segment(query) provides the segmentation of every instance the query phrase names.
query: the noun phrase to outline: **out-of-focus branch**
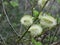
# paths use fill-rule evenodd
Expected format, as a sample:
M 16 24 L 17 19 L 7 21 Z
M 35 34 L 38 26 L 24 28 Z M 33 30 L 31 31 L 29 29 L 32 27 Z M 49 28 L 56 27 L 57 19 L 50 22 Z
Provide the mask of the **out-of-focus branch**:
M 4 2 L 3 4 L 3 0 L 2 1 L 2 3 L 3 11 L 9 24 L 10 26 L 13 30 L 15 34 L 19 37 L 18 33 L 16 32 L 12 25 L 6 12 Z
M 55 1 L 56 0 L 52 0 L 52 5 L 50 6 L 48 11 L 50 11 L 52 6 L 53 6 L 53 5 Z M 48 33 L 50 33 L 49 36 L 50 37 L 49 40 L 48 44 L 52 42 L 50 41 L 51 37 L 51 32 Z
M 56 0 L 51 0 L 52 2 L 51 1 L 52 6 L 51 4 L 49 8 L 48 6 L 48 11 L 47 12 L 51 11 L 51 7 L 52 7 L 55 1 Z
M 1 34 L 0 35 L 2 42 L 3 40 L 4 45 L 7 45 L 3 38 Z
M 60 40 L 59 40 L 55 42 L 54 42 L 51 44 L 49 45 L 60 45 Z
M 55 34 L 54 32 L 52 43 L 54 40 L 54 38 L 57 34 L 59 29 L 60 23 L 58 26 L 58 20 L 59 16 L 57 14 L 57 24 Z

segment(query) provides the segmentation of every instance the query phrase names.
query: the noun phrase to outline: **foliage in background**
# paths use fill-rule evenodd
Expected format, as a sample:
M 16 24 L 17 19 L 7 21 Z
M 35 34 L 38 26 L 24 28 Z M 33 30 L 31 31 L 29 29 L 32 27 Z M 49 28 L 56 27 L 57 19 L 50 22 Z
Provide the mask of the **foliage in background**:
M 30 0 L 30 2 L 25 0 L 12 0 L 10 1 L 10 0 L 4 0 L 3 4 L 4 2 L 5 8 L 6 8 L 6 12 L 7 12 L 8 16 L 9 17 L 10 21 L 16 32 L 18 33 L 18 35 L 20 35 L 20 36 L 23 35 L 23 34 L 26 30 L 25 30 L 25 27 L 23 25 L 21 25 L 20 20 L 22 16 L 25 14 L 31 14 L 32 11 L 31 10 L 31 7 L 30 4 L 33 4 L 34 0 Z M 3 9 L 2 9 L 2 3 L 0 2 L 1 5 L 0 5 L 0 33 L 2 35 L 4 41 L 2 41 L 1 37 L 0 40 L 1 42 L 0 42 L 1 45 L 6 45 L 4 44 L 4 41 L 5 41 L 6 44 L 8 45 L 17 45 L 17 43 L 16 40 L 18 40 L 18 36 L 15 33 L 7 21 L 5 14 L 3 13 L 3 11 L 2 11 Z M 50 31 L 48 31 L 48 34 L 47 37 L 44 39 L 43 43 L 42 42 L 38 42 L 35 39 L 32 39 L 32 42 L 34 45 L 42 45 L 43 43 L 45 44 L 46 43 L 47 44 L 49 42 L 49 38 L 50 40 L 53 40 L 53 37 L 54 37 L 54 41 L 56 41 L 60 39 L 60 36 L 59 36 L 60 35 L 60 31 L 58 31 L 58 34 L 56 34 L 56 37 L 54 37 L 55 29 L 52 29 L 52 33 L 51 33 L 51 39 L 49 35 L 50 33 L 49 33 Z M 53 7 L 51 7 L 51 9 L 48 9 L 48 8 L 44 8 L 43 12 L 45 13 L 45 12 L 48 12 L 53 15 L 52 16 L 54 16 L 55 18 L 56 14 L 59 14 L 60 15 L 60 8 L 59 7 L 60 5 L 58 5 L 60 3 L 60 0 L 57 0 L 57 2 L 54 3 L 53 5 Z M 25 37 L 22 39 L 22 41 L 19 43 L 20 45 L 33 45 L 31 44 L 29 39 L 31 39 L 30 36 L 28 33 L 26 35 Z M 34 15 L 32 16 L 37 17 L 40 12 L 39 12 L 40 7 L 39 6 L 37 6 L 37 4 L 34 5 L 35 8 L 37 9 L 33 9 L 33 13 Z M 59 16 L 59 20 L 58 23 L 60 24 L 60 16 Z M 27 8 L 27 10 L 25 10 Z M 26 42 L 24 42 L 25 40 Z M 38 20 L 36 21 L 37 22 Z M 57 3 L 57 2 L 59 2 Z M 26 3 L 28 3 L 26 4 Z M 48 39 L 47 38 L 48 37 Z M 36 1 L 35 1 L 36 2 Z M 30 3 L 31 2 L 31 3 Z M 49 7 L 49 6 L 48 6 Z M 47 10 L 46 9 L 47 9 Z M 39 22 L 38 22 L 39 23 Z M 57 29 L 58 30 L 58 29 Z

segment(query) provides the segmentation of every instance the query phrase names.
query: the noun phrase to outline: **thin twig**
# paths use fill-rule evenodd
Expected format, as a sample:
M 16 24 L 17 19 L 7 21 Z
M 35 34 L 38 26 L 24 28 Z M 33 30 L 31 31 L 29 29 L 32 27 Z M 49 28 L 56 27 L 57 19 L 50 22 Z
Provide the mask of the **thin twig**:
M 18 42 L 21 41 L 21 40 L 26 34 L 31 26 L 29 26 L 27 30 L 26 29 L 26 33 L 25 31 L 24 34 L 20 37 L 22 38 L 18 38 L 20 39 L 16 42 L 20 43 Z M 45 7 L 49 0 L 47 0 L 40 12 L 43 11 L 44 7 Z M 33 21 L 35 22 L 38 18 L 37 18 Z M 39 14 L 40 14 L 40 13 L 39 12 Z M 38 14 L 38 16 L 39 16 L 39 15 Z
M 2 3 L 3 11 L 6 17 L 9 24 L 13 30 L 15 34 L 19 37 L 18 33 L 16 32 L 12 25 L 6 12 L 4 2 L 3 4 L 3 0 L 2 1 Z
M 52 0 L 52 4 L 51 2 L 52 5 L 49 7 L 48 12 L 51 11 L 51 7 L 52 7 L 55 1 L 56 0 Z
M 4 44 L 4 45 L 8 45 L 7 44 L 4 40 L 1 34 L 0 35 L 0 36 Z

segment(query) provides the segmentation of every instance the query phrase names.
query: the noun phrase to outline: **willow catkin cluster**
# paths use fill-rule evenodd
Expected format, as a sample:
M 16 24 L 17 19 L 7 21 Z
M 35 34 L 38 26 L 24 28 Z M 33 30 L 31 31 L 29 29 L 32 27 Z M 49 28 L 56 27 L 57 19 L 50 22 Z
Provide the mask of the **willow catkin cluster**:
M 38 24 L 33 24 L 33 21 L 34 21 L 34 17 L 31 16 L 30 15 L 25 15 L 21 18 L 21 20 L 20 20 L 21 24 L 23 24 L 24 26 L 29 26 L 32 25 L 29 29 L 28 31 L 30 32 L 31 36 L 35 37 L 35 36 L 40 35 L 42 32 L 43 31 L 43 27 L 46 27 L 46 28 L 49 27 L 49 28 L 54 27 L 57 23 L 56 19 L 53 17 L 48 15 L 48 14 L 43 14 L 43 15 L 40 14 L 38 18 L 39 18 L 39 21 L 40 22 L 39 25 Z M 32 25 L 33 24 L 33 25 Z

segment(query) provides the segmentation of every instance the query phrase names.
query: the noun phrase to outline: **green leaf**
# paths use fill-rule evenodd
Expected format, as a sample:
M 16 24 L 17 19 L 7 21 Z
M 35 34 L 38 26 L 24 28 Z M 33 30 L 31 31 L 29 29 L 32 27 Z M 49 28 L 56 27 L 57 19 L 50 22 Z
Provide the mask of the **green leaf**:
M 8 4 L 5 0 L 4 3 L 5 5 L 9 5 Z
M 36 44 L 34 45 L 42 45 L 42 43 L 40 42 L 36 42 Z
M 60 0 L 57 0 L 58 3 L 60 3 Z
M 33 10 L 33 13 L 34 17 L 37 17 L 39 13 L 37 10 Z
M 55 35 L 54 40 L 55 41 L 58 39 Z
M 58 22 L 60 25 L 60 18 L 58 18 Z
M 14 7 L 18 6 L 18 2 L 14 1 L 10 1 L 10 4 Z
M 42 45 L 42 43 L 40 42 L 36 42 L 36 39 L 35 41 L 33 37 L 32 39 L 32 43 L 35 45 Z
M 32 39 L 32 43 L 35 44 L 36 42 L 33 37 Z

